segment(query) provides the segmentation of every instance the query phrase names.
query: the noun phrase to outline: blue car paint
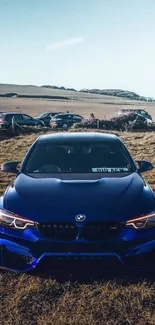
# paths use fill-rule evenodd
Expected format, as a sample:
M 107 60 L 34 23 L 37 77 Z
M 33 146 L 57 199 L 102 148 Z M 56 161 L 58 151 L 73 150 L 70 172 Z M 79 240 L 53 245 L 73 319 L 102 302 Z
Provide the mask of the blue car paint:
M 0 208 L 13 212 L 21 216 L 37 222 L 63 222 L 76 224 L 79 234 L 84 224 L 74 221 L 77 214 L 85 214 L 88 222 L 115 222 L 124 223 L 128 220 L 155 211 L 155 197 L 150 187 L 146 184 L 137 171 L 127 175 L 122 174 L 121 177 L 113 176 L 105 177 L 98 179 L 71 179 L 63 177 L 43 178 L 44 177 L 36 178 L 19 172 L 0 199 Z M 82 244 L 87 245 L 89 241 L 79 236 L 73 240 L 59 240 L 48 238 L 42 235 L 37 227 L 23 230 L 11 229 L 0 226 L 0 245 L 1 249 L 0 258 L 0 266 L 10 270 L 26 272 L 34 269 L 47 257 L 62 259 L 62 270 L 64 259 L 92 259 L 104 258 L 106 263 L 106 258 L 114 258 L 118 260 L 120 269 L 124 269 L 137 270 L 133 262 L 126 263 L 129 258 L 136 258 L 137 256 L 146 257 L 146 254 L 152 254 L 151 266 L 146 264 L 146 268 L 154 267 L 155 241 L 155 228 L 138 231 L 133 229 L 122 227 L 119 234 L 111 238 L 106 238 L 100 242 L 103 244 L 103 249 L 95 252 L 88 252 L 83 249 L 74 252 L 72 248 L 74 244 Z M 17 267 L 16 266 L 10 266 L 10 257 L 16 261 L 16 256 L 21 256 L 25 258 L 30 258 L 29 262 Z M 67 244 L 70 248 L 66 251 L 54 251 L 51 247 L 58 244 L 62 247 Z M 6 250 L 9 257 L 7 261 L 4 257 Z M 96 270 L 97 272 L 97 263 L 95 263 Z M 141 265 L 138 269 L 142 269 Z
M 54 178 L 33 178 L 23 174 L 18 175 L 14 183 L 9 189 L 4 199 L 3 208 L 9 211 L 12 211 L 18 215 L 38 222 L 43 221 L 47 222 L 52 220 L 52 222 L 75 222 L 75 216 L 80 213 L 86 215 L 89 222 L 95 221 L 97 219 L 99 221 L 111 221 L 115 220 L 122 222 L 149 212 L 153 210 L 154 206 L 154 198 L 152 193 L 137 173 L 133 173 L 129 175 L 119 178 L 106 178 L 98 180 L 84 182 L 76 181 L 66 181 Z

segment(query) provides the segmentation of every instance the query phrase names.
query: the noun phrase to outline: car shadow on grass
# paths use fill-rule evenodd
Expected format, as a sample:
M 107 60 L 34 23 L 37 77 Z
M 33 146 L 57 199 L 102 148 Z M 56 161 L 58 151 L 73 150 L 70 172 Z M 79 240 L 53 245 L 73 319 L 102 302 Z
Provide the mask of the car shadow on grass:
M 115 280 L 118 284 L 125 285 L 138 284 L 136 283 L 147 281 L 145 282 L 154 283 L 155 281 L 155 270 L 148 271 L 124 272 L 116 272 L 98 273 L 84 272 L 84 270 L 79 273 L 80 272 L 76 272 L 50 271 L 45 271 L 35 270 L 35 271 L 28 273 L 33 277 L 39 277 L 43 279 L 52 279 L 58 282 L 59 283 L 72 282 L 76 282 L 81 283 L 90 284 L 94 282 L 107 282 Z

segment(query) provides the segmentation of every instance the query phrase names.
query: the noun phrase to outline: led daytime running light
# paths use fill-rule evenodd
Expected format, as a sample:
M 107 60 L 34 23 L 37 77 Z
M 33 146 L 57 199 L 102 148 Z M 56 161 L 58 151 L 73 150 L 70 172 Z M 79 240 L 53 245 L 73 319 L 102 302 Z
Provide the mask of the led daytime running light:
M 29 226 L 33 226 L 34 228 L 35 224 L 32 220 L 31 222 L 31 220 L 20 217 L 17 215 L 5 210 L 0 209 L 0 222 L 2 226 L 5 226 L 5 222 L 7 227 L 10 227 L 23 230 L 27 228 Z M 21 226 L 18 226 L 16 223 L 16 221 L 20 221 L 25 225 Z M 10 223 L 7 223 L 7 219 L 8 217 L 8 222 L 10 218 Z M 12 218 L 12 223 L 11 221 Z
M 145 216 L 133 219 L 127 221 L 126 224 L 126 225 L 132 223 L 140 221 L 153 217 L 155 217 L 155 213 L 150 214 L 146 215 Z
M 140 229 L 151 228 L 155 227 L 155 212 L 153 213 L 151 213 L 147 215 L 137 218 L 129 220 L 126 223 L 126 227 L 132 227 L 136 229 Z

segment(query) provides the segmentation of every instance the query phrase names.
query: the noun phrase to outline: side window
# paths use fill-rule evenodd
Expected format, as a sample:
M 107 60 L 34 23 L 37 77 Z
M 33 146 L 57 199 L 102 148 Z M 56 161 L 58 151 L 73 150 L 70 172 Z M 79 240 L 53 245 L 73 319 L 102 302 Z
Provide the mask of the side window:
M 66 116 L 66 118 L 72 120 L 77 119 L 77 116 L 75 115 L 70 115 L 70 114 Z
M 56 118 L 60 118 L 65 119 L 67 117 L 64 115 L 60 115 L 58 116 L 53 116 Z
M 65 114 L 67 115 L 64 114 L 63 115 L 59 115 L 59 119 L 60 118 L 64 120 L 68 119 L 67 120 L 69 119 L 69 115 Z
M 76 115 L 74 115 L 73 118 L 75 120 L 80 120 L 81 119 L 80 116 Z
M 13 114 L 15 121 L 21 121 L 22 119 L 22 115 L 20 114 L 15 114 L 14 116 Z
M 7 115 L 6 116 L 6 120 L 7 122 L 11 122 L 13 117 L 13 115 L 11 114 Z
M 146 114 L 145 111 L 141 110 L 138 112 L 144 116 L 148 115 Z
M 26 115 L 23 114 L 22 116 L 23 120 L 31 120 L 32 118 L 30 116 Z

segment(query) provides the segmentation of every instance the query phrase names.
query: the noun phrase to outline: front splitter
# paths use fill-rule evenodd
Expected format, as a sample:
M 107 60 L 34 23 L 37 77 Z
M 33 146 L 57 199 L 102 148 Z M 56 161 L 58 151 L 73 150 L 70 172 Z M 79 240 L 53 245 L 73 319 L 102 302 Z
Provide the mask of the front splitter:
M 68 270 L 80 270 L 89 272 L 94 271 L 99 272 L 97 271 L 106 272 L 113 272 L 127 270 L 134 271 L 140 271 L 154 269 L 155 267 L 155 241 L 147 242 L 147 243 L 133 248 L 126 252 L 121 256 L 113 252 L 85 253 L 56 252 L 46 253 L 46 252 L 37 257 L 33 255 L 30 249 L 10 241 L 4 239 L 0 239 L 0 267 L 9 270 L 19 272 L 28 272 L 32 271 L 36 269 L 49 270 L 54 271 L 59 269 L 63 271 Z

